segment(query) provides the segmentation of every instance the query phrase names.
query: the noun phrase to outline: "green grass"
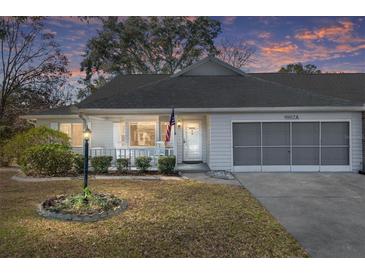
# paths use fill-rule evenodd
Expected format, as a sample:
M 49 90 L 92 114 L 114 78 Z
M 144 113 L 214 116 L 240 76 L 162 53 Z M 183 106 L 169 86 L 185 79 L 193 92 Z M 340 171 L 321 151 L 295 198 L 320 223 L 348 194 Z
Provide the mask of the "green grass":
M 48 197 L 65 193 L 80 193 L 81 181 L 48 182 L 32 183 L 10 181 L 11 173 L 2 172 L 0 178 L 0 257 L 307 257 L 306 253 L 300 246 L 270 214 L 245 190 L 236 186 L 211 185 L 190 181 L 130 181 L 126 180 L 90 181 L 91 190 L 112 194 L 128 201 L 129 207 L 125 212 L 112 218 L 94 223 L 78 223 L 44 219 L 37 214 L 36 209 L 37 205 Z

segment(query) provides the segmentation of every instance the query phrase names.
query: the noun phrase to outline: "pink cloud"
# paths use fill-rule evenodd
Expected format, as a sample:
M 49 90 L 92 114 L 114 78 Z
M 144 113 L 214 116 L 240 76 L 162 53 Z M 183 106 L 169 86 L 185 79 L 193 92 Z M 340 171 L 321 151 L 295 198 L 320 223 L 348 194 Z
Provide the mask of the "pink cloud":
M 354 26 L 354 24 L 349 20 L 342 20 L 336 25 L 318 28 L 313 30 L 303 30 L 298 32 L 295 36 L 296 39 L 301 40 L 307 41 L 308 40 L 317 40 L 324 39 L 335 40 L 343 36 L 353 32 Z
M 261 49 L 264 54 L 269 55 L 280 53 L 281 54 L 285 54 L 290 53 L 294 51 L 298 48 L 297 45 L 293 44 L 290 42 L 285 42 L 281 43 L 275 43 L 269 46 L 262 47 Z

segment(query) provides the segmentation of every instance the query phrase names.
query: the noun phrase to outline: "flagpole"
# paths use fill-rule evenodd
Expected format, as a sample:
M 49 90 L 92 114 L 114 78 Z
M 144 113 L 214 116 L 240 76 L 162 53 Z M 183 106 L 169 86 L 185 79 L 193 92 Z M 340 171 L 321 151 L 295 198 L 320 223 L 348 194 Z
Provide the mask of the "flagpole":
M 176 125 L 177 121 L 175 113 L 174 106 L 172 108 L 175 121 L 174 126 L 174 146 L 173 151 L 175 158 L 175 168 L 177 168 L 177 149 L 178 151 L 177 147 L 176 130 Z

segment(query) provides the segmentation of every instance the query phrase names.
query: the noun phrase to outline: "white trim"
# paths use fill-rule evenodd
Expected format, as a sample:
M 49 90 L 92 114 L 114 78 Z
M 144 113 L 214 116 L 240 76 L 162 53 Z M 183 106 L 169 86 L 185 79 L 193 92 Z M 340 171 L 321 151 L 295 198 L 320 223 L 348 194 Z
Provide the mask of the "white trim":
M 320 166 L 320 172 L 351 172 L 352 170 L 351 166 L 341 165 L 326 165 L 324 166 Z
M 352 128 L 351 119 L 322 119 L 316 120 L 312 119 L 296 120 L 292 119 L 284 120 L 286 119 L 278 120 L 240 120 L 231 120 L 231 169 L 236 172 L 352 172 Z M 267 122 L 277 122 L 290 123 L 290 124 L 298 122 L 314 122 L 319 123 L 319 165 L 263 165 L 262 160 L 263 162 L 262 137 L 262 125 Z M 349 147 L 348 145 L 349 153 L 349 165 L 321 165 L 321 122 L 347 122 L 349 126 Z M 260 123 L 261 127 L 261 166 L 234 166 L 233 147 L 233 123 Z M 290 133 L 290 139 L 292 139 L 292 130 Z M 292 155 L 292 149 L 291 152 Z
M 318 165 L 292 165 L 291 167 L 291 171 L 294 172 L 319 172 L 320 170 L 320 166 Z
M 264 172 L 290 172 L 291 170 L 291 166 L 289 165 L 263 165 L 261 171 Z
M 261 172 L 262 170 L 261 171 L 261 166 L 253 165 L 251 166 L 233 166 L 232 169 L 233 172 Z
M 76 115 L 23 115 L 19 116 L 20 118 L 25 119 L 52 119 L 69 118 L 77 118 L 81 120 L 78 114 L 74 114 Z

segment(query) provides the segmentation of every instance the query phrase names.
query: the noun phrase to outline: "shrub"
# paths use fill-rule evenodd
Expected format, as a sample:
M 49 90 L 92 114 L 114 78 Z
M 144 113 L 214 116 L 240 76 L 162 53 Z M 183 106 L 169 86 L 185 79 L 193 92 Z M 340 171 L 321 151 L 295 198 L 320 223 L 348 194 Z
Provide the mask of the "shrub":
M 92 158 L 91 159 L 91 165 L 94 169 L 95 173 L 99 174 L 106 173 L 108 172 L 108 168 L 111 166 L 112 158 L 113 160 L 112 156 L 97 156 Z
M 81 174 L 83 173 L 84 165 L 84 156 L 79 154 L 77 154 L 75 153 L 73 160 L 73 165 L 74 169 L 77 174 Z
M 0 167 L 3 166 L 8 166 L 10 162 L 10 160 L 4 150 L 4 148 L 6 144 L 12 136 L 13 135 L 13 131 L 11 127 L 2 125 L 0 125 Z
M 16 135 L 7 143 L 4 149 L 6 156 L 10 159 L 15 159 L 19 163 L 20 160 L 25 151 L 29 148 L 36 145 L 55 144 L 59 144 L 65 147 L 70 147 L 69 138 L 66 134 L 46 127 L 35 127 L 23 132 Z
M 72 169 L 73 165 L 73 153 L 69 147 L 59 144 L 47 144 L 45 145 L 39 145 L 33 146 L 25 150 L 24 154 L 21 158 L 20 163 L 21 169 L 28 175 L 38 175 L 57 176 L 68 175 Z
M 146 172 L 151 166 L 151 161 L 152 161 L 151 157 L 145 156 L 140 156 L 135 158 L 135 164 L 138 170 L 142 172 Z
M 4 150 L 5 149 L 3 149 L 6 144 L 6 142 L 4 141 L 0 141 L 0 167 L 4 167 L 9 166 L 10 160 Z
M 129 166 L 129 159 L 125 158 L 119 158 L 121 159 L 117 159 L 116 162 L 117 169 L 119 173 L 123 173 L 127 171 Z
M 160 156 L 158 160 L 158 171 L 164 174 L 169 174 L 173 173 L 175 166 L 176 160 L 175 156 Z

